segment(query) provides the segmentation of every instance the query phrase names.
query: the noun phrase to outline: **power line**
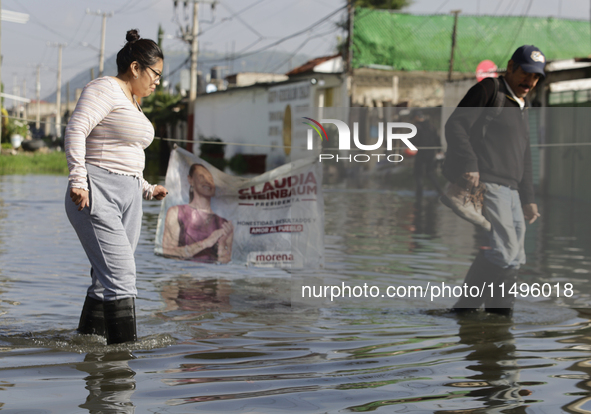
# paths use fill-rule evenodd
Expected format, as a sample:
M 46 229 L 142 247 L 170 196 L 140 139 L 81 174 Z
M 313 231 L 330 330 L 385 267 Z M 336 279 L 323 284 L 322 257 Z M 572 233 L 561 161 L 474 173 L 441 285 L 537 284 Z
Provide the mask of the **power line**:
M 252 144 L 236 142 L 221 142 L 199 141 L 191 141 L 183 139 L 178 139 L 166 137 L 161 137 L 155 136 L 154 139 L 173 142 L 190 142 L 196 144 L 203 142 L 207 142 L 208 144 L 219 145 L 226 145 L 247 146 L 258 147 L 279 148 L 283 148 L 287 146 L 281 145 L 259 144 Z M 591 142 L 576 142 L 572 143 L 557 143 L 535 144 L 529 145 L 533 148 L 551 148 L 574 147 L 582 147 L 591 146 Z M 2 115 L 1 118 L 11 119 L 29 123 L 33 123 L 36 121 L 26 118 Z M 443 149 L 443 147 L 418 147 L 418 149 Z M 39 121 L 43 124 L 54 124 L 54 121 Z M 333 148 L 323 148 L 323 150 L 340 150 L 340 148 L 335 147 Z M 294 148 L 307 149 L 304 147 L 298 147 L 292 146 L 289 148 Z M 364 151 L 356 148 L 349 151 Z
M 123 15 L 133 13 L 138 13 L 148 9 L 152 7 L 156 4 L 163 0 L 156 0 L 154 1 L 148 5 L 142 8 L 134 10 L 128 10 L 123 12 L 119 12 L 120 15 Z M 139 0 L 141 1 L 143 0 Z
M 119 14 L 120 13 L 128 7 L 130 3 L 131 3 L 135 0 L 128 0 L 122 7 L 115 11 L 113 12 Z
M 496 15 L 501 5 L 504 1 L 505 0 L 500 0 L 498 3 L 496 8 L 494 12 L 493 11 L 493 15 Z
M 528 3 L 527 8 L 524 13 L 520 24 L 514 36 L 513 35 L 513 39 L 517 39 L 523 28 L 526 19 L 533 2 L 533 0 L 529 0 L 529 5 Z M 513 52 L 514 51 L 510 50 L 507 56 L 511 56 Z M 505 59 L 506 62 L 509 59 Z
M 87 29 L 86 33 L 80 38 L 79 43 L 83 43 L 85 38 L 87 37 L 91 30 L 96 19 L 91 19 Z
M 295 5 L 297 5 L 300 0 L 296 0 L 289 6 L 287 6 L 281 9 L 276 12 L 266 16 L 262 18 L 263 20 L 268 21 L 273 17 L 281 13 L 285 13 L 285 11 L 289 9 Z M 252 23 L 256 23 L 260 20 L 258 20 Z
M 320 24 L 323 23 L 339 12 L 345 9 L 347 6 L 343 6 L 330 13 L 306 28 L 292 34 L 284 37 L 279 40 L 252 52 L 244 53 L 246 49 L 250 48 L 252 46 L 249 46 L 237 54 L 230 57 L 229 59 L 233 60 L 253 55 L 269 49 L 278 45 L 288 40 L 301 35 L 311 30 Z M 203 61 L 202 59 L 201 63 L 209 63 L 217 61 L 215 60 Z
M 271 69 L 272 74 L 274 72 L 282 66 L 287 63 L 311 40 L 325 36 L 329 34 L 333 34 L 335 32 L 333 31 L 329 31 L 331 32 L 327 32 L 314 36 L 310 36 L 295 49 L 289 57 L 278 65 L 277 65 Z
M 238 16 L 238 15 L 251 9 L 257 5 L 268 0 L 259 0 L 234 13 L 231 16 L 224 18 L 219 22 L 214 24 L 206 29 L 200 32 L 199 35 L 201 35 L 222 24 L 226 21 L 230 20 L 234 17 Z
M 509 3 L 509 7 L 507 9 L 505 13 L 507 15 L 511 15 L 516 8 L 518 3 L 519 3 L 519 0 L 515 0 L 515 1 Z
M 75 38 L 83 24 L 85 20 L 86 16 L 86 14 L 84 14 L 82 19 L 81 20 L 79 25 L 71 39 L 70 39 L 68 43 L 71 44 L 73 43 Z
M 67 65 L 69 66 L 64 66 L 63 69 L 69 69 L 80 66 L 85 63 L 88 64 L 90 59 L 86 58 L 74 63 Z
M 235 12 L 231 8 L 223 3 L 219 3 L 229 11 L 234 14 L 234 17 L 253 33 L 260 37 L 260 38 L 264 38 L 266 36 L 264 36 L 259 32 L 255 29 L 243 19 L 242 19 L 238 13 L 233 13 Z
M 128 0 L 121 8 L 113 12 L 117 14 L 118 14 L 122 13 L 125 9 L 129 9 L 142 2 L 144 0 L 135 0 L 135 2 L 134 4 L 130 6 L 130 4 L 134 2 L 134 0 Z
M 169 78 L 184 66 L 190 61 L 190 56 L 186 58 L 184 62 L 172 71 L 167 74 L 168 79 Z
M 50 27 L 46 25 L 39 19 L 33 14 L 24 6 L 16 0 L 14 0 L 17 5 L 21 8 L 28 14 L 29 14 L 32 19 L 34 24 L 36 24 L 49 31 L 61 37 L 62 39 L 67 40 L 67 37 L 63 34 L 54 30 Z

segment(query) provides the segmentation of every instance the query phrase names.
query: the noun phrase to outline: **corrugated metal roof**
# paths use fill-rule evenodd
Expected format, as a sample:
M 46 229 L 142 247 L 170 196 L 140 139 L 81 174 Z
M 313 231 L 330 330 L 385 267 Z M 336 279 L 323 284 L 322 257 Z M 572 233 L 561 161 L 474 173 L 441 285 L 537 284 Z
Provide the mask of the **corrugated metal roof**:
M 300 66 L 293 69 L 285 75 L 289 76 L 297 75 L 309 72 L 313 72 L 314 68 L 322 63 L 326 62 L 341 55 L 339 54 L 329 56 L 325 56 L 312 59 Z

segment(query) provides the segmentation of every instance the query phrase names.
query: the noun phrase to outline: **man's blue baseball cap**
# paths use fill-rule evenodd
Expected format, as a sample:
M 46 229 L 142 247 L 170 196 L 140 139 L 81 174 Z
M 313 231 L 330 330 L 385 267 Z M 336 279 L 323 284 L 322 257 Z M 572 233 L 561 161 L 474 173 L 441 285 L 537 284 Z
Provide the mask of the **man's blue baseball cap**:
M 537 73 L 544 77 L 546 76 L 544 69 L 546 63 L 546 59 L 543 53 L 536 47 L 532 45 L 523 45 L 515 51 L 511 58 L 515 65 L 521 67 L 523 71 L 530 73 Z

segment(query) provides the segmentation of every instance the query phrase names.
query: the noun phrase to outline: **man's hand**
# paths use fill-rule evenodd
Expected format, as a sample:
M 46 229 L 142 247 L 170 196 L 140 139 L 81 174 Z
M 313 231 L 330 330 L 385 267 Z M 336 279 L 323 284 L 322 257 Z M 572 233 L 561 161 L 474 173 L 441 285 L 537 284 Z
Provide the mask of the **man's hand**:
M 84 207 L 89 207 L 89 191 L 78 188 L 71 188 L 70 195 L 70 196 L 72 200 L 78 207 L 78 211 L 82 211 Z
M 161 185 L 157 185 L 154 190 L 153 193 L 153 198 L 155 198 L 157 200 L 161 200 L 165 198 L 168 193 L 167 189 Z
M 479 172 L 467 172 L 462 175 L 462 176 L 466 181 L 467 182 L 467 186 L 466 190 L 469 191 L 473 188 L 478 186 L 479 182 Z
M 524 215 L 525 220 L 527 220 L 529 224 L 531 224 L 536 221 L 537 218 L 541 216 L 538 212 L 538 209 L 537 204 L 533 203 L 529 203 L 531 204 L 526 204 L 522 207 Z

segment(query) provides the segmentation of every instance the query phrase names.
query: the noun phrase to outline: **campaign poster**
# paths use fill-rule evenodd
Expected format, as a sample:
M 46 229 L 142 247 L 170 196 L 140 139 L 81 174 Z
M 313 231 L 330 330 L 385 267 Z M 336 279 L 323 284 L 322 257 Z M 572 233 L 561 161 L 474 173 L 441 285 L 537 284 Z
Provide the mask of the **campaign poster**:
M 172 151 L 164 185 L 170 194 L 163 200 L 158 222 L 155 245 L 155 253 L 166 257 L 205 263 L 238 264 L 253 266 L 305 269 L 322 267 L 324 262 L 324 206 L 322 188 L 322 168 L 315 158 L 299 159 L 258 176 L 249 178 L 229 175 L 219 170 L 204 160 L 181 148 L 177 148 Z

